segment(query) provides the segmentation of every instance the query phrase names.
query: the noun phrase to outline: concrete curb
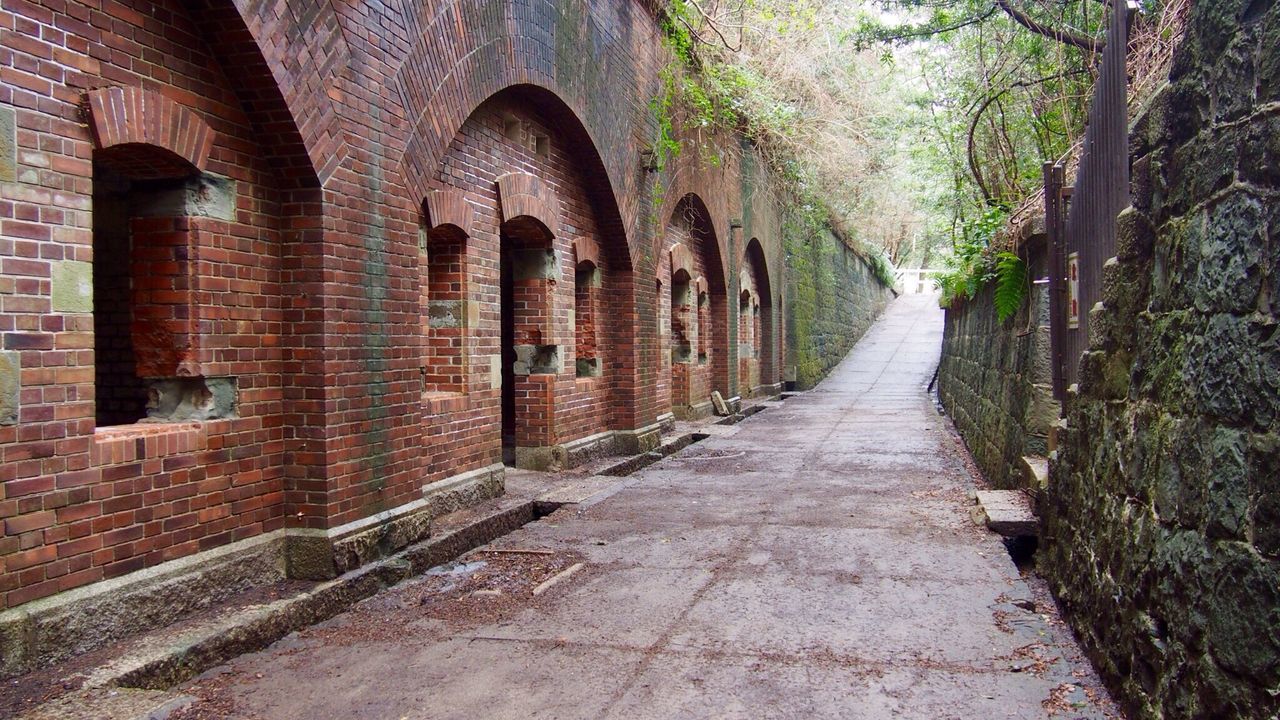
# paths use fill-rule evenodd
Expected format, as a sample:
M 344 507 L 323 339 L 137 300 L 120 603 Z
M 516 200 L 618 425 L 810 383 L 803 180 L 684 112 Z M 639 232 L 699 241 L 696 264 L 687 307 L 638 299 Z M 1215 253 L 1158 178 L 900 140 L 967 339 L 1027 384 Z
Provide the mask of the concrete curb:
M 147 689 L 167 689 L 237 656 L 264 648 L 291 632 L 331 618 L 360 601 L 500 537 L 542 516 L 547 504 L 524 499 L 518 504 L 496 510 L 469 524 L 411 546 L 393 556 L 352 571 L 301 594 L 264 605 L 251 606 L 169 638 L 160 639 L 99 669 L 85 684 L 92 687 L 111 686 Z

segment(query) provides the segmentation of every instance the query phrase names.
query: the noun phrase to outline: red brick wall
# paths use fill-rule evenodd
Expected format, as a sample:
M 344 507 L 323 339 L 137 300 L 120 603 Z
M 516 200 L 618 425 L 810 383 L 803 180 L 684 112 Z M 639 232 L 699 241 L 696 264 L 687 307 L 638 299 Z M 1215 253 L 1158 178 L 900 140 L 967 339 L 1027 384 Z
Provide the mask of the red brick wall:
M 0 427 L 0 518 L 5 523 L 0 545 L 2 606 L 10 606 L 282 526 L 281 326 L 278 233 L 280 199 L 272 170 L 255 143 L 253 128 L 203 35 L 179 3 L 111 3 L 101 10 L 63 2 L 18 2 L 0 10 L 0 27 L 6 28 L 0 102 L 17 110 L 18 182 L 5 184 L 6 202 L 0 204 L 0 270 L 4 277 L 0 324 L 5 349 L 21 351 L 23 401 L 18 426 Z M 239 418 L 193 427 L 154 425 L 95 433 L 95 372 L 93 315 L 53 312 L 50 287 L 55 263 L 65 260 L 97 262 L 105 280 L 130 273 L 130 254 L 93 258 L 93 143 L 81 121 L 80 102 L 85 91 L 110 84 L 142 87 L 180 100 L 218 130 L 207 170 L 234 179 L 239 221 L 208 224 L 197 268 L 202 290 L 198 321 L 206 348 L 201 373 L 239 377 Z M 110 293 L 128 306 L 128 287 L 118 282 Z M 120 322 L 127 322 L 116 306 L 106 309 Z M 105 348 L 103 360 L 110 364 L 112 348 Z
M 429 234 L 424 256 L 419 257 L 420 279 L 422 289 L 421 322 L 426 345 L 423 364 L 423 391 L 437 393 L 464 393 L 466 388 L 464 367 L 466 331 L 465 303 L 468 287 L 465 264 L 466 238 L 449 229 L 440 229 Z M 428 321 L 431 302 L 456 304 L 457 312 L 451 321 Z
M 667 58 L 645 6 L 632 0 L 484 1 L 375 3 L 268 2 L 264 0 L 118 1 L 13 0 L 0 8 L 0 104 L 17 114 L 17 179 L 0 184 L 0 342 L 22 360 L 20 423 L 0 428 L 0 607 L 13 605 L 282 527 L 332 527 L 416 500 L 426 482 L 499 461 L 499 392 L 490 385 L 489 355 L 497 354 L 500 200 L 493 182 L 503 173 L 526 172 L 544 179 L 559 202 L 553 244 L 561 272 L 540 289 L 549 343 L 561 346 L 565 372 L 528 379 L 531 443 L 562 443 L 606 430 L 644 428 L 671 407 L 663 289 L 670 293 L 667 222 L 683 197 L 695 196 L 700 230 L 690 240 L 710 291 L 702 344 L 724 349 L 690 375 L 691 396 L 737 392 L 736 323 L 736 218 L 778 259 L 778 224 L 759 198 L 760 171 L 729 152 L 716 167 L 687 152 L 658 174 L 643 169 L 658 126 L 649 106 Z M 237 418 L 186 426 L 135 426 L 95 432 L 95 369 L 106 365 L 112 349 L 95 345 L 93 315 L 53 310 L 54 264 L 67 260 L 94 263 L 104 281 L 114 260 L 93 257 L 93 140 L 81 114 L 86 91 L 113 86 L 142 89 L 192 113 L 214 131 L 204 170 L 234 181 L 234 219 L 191 219 L 188 346 L 170 348 L 181 371 L 238 379 Z M 469 300 L 480 300 L 477 324 L 455 338 L 423 328 L 422 202 L 429 190 L 459 189 L 476 213 L 461 267 Z M 603 282 L 593 312 L 603 376 L 576 377 L 572 242 L 582 236 L 596 240 Z M 423 369 L 444 346 L 462 348 L 464 393 L 424 396 Z M 455 389 L 453 371 L 435 379 L 436 389 Z M 522 125 L 514 138 L 505 133 L 512 117 Z
M 563 443 L 620 426 L 627 418 L 612 416 L 609 399 L 623 388 L 631 361 L 624 354 L 628 332 L 624 323 L 610 323 L 596 329 L 604 373 L 598 378 L 577 378 L 576 369 L 577 334 L 569 315 L 576 303 L 573 241 L 585 237 L 599 245 L 602 286 L 593 292 L 602 317 L 625 319 L 633 313 L 626 300 L 630 291 L 627 247 L 602 232 L 580 157 L 585 150 L 534 106 L 520 97 L 505 95 L 482 104 L 462 126 L 443 159 L 434 187 L 461 190 L 476 213 L 466 257 L 471 298 L 486 308 L 470 333 L 471 356 L 484 359 L 500 353 L 498 257 L 505 232 L 514 248 L 546 247 L 545 231 L 522 222 L 503 223 L 496 179 L 511 172 L 527 173 L 545 179 L 559 201 L 558 235 L 550 241 L 558 262 L 557 278 L 515 280 L 516 344 L 558 345 L 563 357 L 563 371 L 556 376 L 534 375 L 517 378 L 517 446 L 534 447 Z M 467 437 L 438 436 L 455 451 L 471 444 L 489 447 L 489 454 L 473 459 L 473 463 L 500 462 L 500 438 L 496 421 L 500 390 L 490 387 L 488 361 L 476 363 L 466 409 L 433 416 L 432 425 L 458 424 L 459 414 L 481 412 L 476 418 L 488 418 L 488 428 L 457 426 Z M 432 459 L 432 473 L 452 473 L 472 468 L 458 465 L 446 454 Z M 541 153 L 535 138 L 545 138 Z
M 688 406 L 709 402 L 712 390 L 719 390 L 726 399 L 732 396 L 727 375 L 728 354 L 727 311 L 721 249 L 714 237 L 714 226 L 700 198 L 685 197 L 681 199 L 673 211 L 666 229 L 666 249 L 659 273 L 664 282 L 663 315 L 669 319 L 662 365 L 666 378 L 658 382 L 669 411 L 674 406 Z M 670 248 L 680 244 L 688 249 L 692 259 L 689 305 L 684 308 L 672 308 Z M 697 311 L 698 287 L 708 288 L 707 304 L 698 316 L 697 349 L 689 363 L 672 362 L 670 349 L 674 340 L 677 322 L 687 327 L 691 318 Z

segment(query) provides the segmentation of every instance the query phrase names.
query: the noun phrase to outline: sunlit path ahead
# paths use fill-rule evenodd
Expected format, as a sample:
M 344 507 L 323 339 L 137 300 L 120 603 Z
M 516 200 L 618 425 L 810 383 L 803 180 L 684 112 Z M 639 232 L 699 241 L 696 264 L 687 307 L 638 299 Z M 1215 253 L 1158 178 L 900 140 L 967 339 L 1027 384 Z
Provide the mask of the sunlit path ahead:
M 613 494 L 582 509 L 565 509 L 498 541 L 493 547 L 534 552 L 473 555 L 466 560 L 486 563 L 387 592 L 334 621 L 240 660 L 190 690 L 209 699 L 189 709 L 214 708 L 245 718 L 922 718 L 1043 718 L 1070 707 L 1070 717 L 1093 716 L 1074 671 L 1089 674 L 1058 626 L 1028 608 L 1049 609 L 1024 583 L 999 540 L 968 520 L 964 456 L 924 390 L 937 361 L 943 319 L 932 296 L 907 296 L 897 301 L 825 383 L 631 477 Z M 579 563 L 584 566 L 533 598 L 519 578 Z M 456 586 L 487 577 L 492 587 L 459 594 Z

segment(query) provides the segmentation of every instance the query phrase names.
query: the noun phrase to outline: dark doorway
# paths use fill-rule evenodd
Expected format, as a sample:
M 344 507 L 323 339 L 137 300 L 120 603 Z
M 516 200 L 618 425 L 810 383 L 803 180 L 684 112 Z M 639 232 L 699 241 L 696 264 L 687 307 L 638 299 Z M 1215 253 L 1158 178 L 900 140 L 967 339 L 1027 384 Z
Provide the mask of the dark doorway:
M 146 416 L 146 388 L 137 374 L 132 330 L 133 316 L 132 250 L 131 235 L 132 209 L 130 180 L 95 162 L 93 192 L 93 273 L 95 353 L 95 395 L 96 425 L 100 427 L 133 423 Z
M 500 265 L 500 302 L 501 330 L 500 335 L 501 357 L 501 405 L 502 427 L 502 455 L 504 465 L 514 465 L 516 461 L 516 398 L 514 365 L 516 360 L 515 345 L 515 320 L 513 254 L 512 243 L 505 233 L 501 236 Z

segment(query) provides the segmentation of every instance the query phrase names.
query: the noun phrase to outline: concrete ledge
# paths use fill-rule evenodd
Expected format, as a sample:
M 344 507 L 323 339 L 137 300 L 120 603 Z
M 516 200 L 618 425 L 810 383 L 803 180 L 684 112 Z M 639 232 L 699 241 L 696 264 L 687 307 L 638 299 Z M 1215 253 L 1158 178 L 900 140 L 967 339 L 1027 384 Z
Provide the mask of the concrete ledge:
M 167 625 L 245 591 L 287 579 L 328 580 L 389 555 L 430 535 L 433 519 L 502 495 L 505 488 L 505 468 L 499 463 L 424 486 L 423 498 L 391 510 L 328 530 L 292 528 L 272 532 L 32 602 L 0 613 L 0 677 L 19 675 L 103 646 L 110 642 Z
M 674 416 L 669 413 L 659 417 L 653 424 L 632 430 L 625 430 L 615 431 L 619 450 L 621 454 L 636 454 L 650 451 L 658 447 L 661 442 L 661 436 L 664 431 L 674 426 Z
M 515 464 L 517 468 L 546 472 L 554 472 L 579 466 L 601 458 L 616 455 L 628 455 L 647 452 L 660 445 L 662 432 L 674 426 L 674 414 L 667 414 L 656 423 L 636 430 L 607 431 L 557 445 L 545 447 L 516 447 Z
M 245 540 L 38 600 L 0 613 L 0 678 L 18 675 L 94 649 L 127 636 L 160 627 L 254 587 L 278 582 L 287 578 L 283 550 L 287 532 L 282 530 Z
M 599 471 L 599 475 L 618 477 L 629 475 L 679 451 L 693 443 L 706 437 L 705 433 L 687 433 L 681 435 L 670 437 L 664 440 L 654 449 L 629 457 Z
M 516 447 L 514 464 L 517 468 L 542 472 L 557 472 L 564 469 L 568 461 L 567 452 L 564 445 L 555 445 L 542 447 Z
M 618 453 L 617 431 L 607 431 L 563 444 L 566 468 L 573 468 L 599 458 Z
M 1021 461 L 1021 466 L 1025 486 L 1034 492 L 1038 492 L 1048 486 L 1048 462 L 1047 458 L 1036 456 L 1022 456 Z
M 505 468 L 499 463 L 435 482 L 423 487 L 423 498 L 369 517 L 327 530 L 296 529 L 289 532 L 286 548 L 286 562 L 290 578 L 320 580 L 329 579 L 389 555 L 410 544 L 429 536 L 433 518 L 474 505 L 502 494 L 505 487 Z
M 1038 520 L 1031 509 L 1029 500 L 1023 492 L 1003 490 L 978 490 L 976 494 L 977 503 L 975 514 L 982 524 L 1004 537 L 1034 537 L 1038 535 L 1039 525 Z
M 673 408 L 673 413 L 676 418 L 680 420 L 690 421 L 699 420 L 713 415 L 714 409 L 712 402 L 708 400 L 703 402 L 694 404 L 689 406 L 680 406 Z
M 176 635 L 160 636 L 111 661 L 88 678 L 88 686 L 118 686 L 152 689 L 166 689 L 240 654 L 256 651 L 297 629 L 328 619 L 363 599 L 502 536 L 540 517 L 534 502 L 522 500 L 467 517 L 439 536 L 413 545 L 395 555 L 350 572 L 297 595 L 263 605 L 246 606 Z
M 784 388 L 784 383 L 776 383 L 774 384 L 770 384 L 758 386 L 756 389 L 756 393 L 760 396 L 769 398 L 781 396 Z
M 500 462 L 491 465 L 428 484 L 422 488 L 423 499 L 427 504 L 434 518 L 462 509 L 469 508 L 491 499 L 501 496 L 505 491 L 505 467 Z

